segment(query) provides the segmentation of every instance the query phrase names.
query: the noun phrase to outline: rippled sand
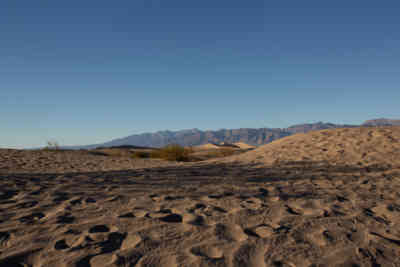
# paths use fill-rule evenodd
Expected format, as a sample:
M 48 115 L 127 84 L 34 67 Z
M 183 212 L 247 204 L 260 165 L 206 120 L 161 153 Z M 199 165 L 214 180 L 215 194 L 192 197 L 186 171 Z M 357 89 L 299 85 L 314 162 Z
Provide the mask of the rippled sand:
M 49 154 L 44 155 L 36 152 L 3 150 L 0 154 L 2 158 L 0 176 L 0 266 L 258 266 L 400 266 L 400 176 L 399 159 L 395 153 L 399 143 L 398 128 L 364 128 L 371 132 L 357 134 L 344 132 L 338 135 L 338 130 L 324 131 L 286 138 L 251 152 L 227 160 L 180 164 L 148 160 L 115 159 L 83 154 L 58 155 L 56 160 Z M 329 156 L 323 154 L 312 157 L 313 149 L 327 147 Z M 280 144 L 282 152 L 270 163 L 264 158 L 277 152 Z M 343 158 L 336 155 L 338 144 L 344 144 Z M 361 140 L 375 145 L 355 147 Z M 303 151 L 308 160 L 296 155 L 295 151 Z M 290 144 L 294 152 L 290 153 L 285 148 Z M 328 139 L 317 139 L 323 135 Z M 388 144 L 381 140 L 391 140 Z M 311 149 L 307 142 L 313 143 Z

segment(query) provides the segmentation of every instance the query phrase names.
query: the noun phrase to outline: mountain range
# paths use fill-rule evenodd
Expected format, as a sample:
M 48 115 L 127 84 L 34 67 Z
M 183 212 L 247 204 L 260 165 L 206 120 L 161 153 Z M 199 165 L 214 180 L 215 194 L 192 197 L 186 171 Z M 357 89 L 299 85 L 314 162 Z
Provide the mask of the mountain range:
M 115 139 L 105 143 L 85 146 L 80 146 L 68 147 L 76 149 L 79 148 L 89 149 L 99 147 L 108 147 L 128 145 L 132 146 L 151 147 L 162 147 L 169 144 L 178 144 L 184 146 L 193 146 L 211 143 L 218 144 L 223 142 L 228 143 L 232 143 L 241 142 L 257 146 L 269 143 L 275 140 L 298 133 L 306 133 L 310 131 L 338 128 L 351 128 L 363 126 L 365 127 L 378 126 L 400 126 L 400 120 L 383 119 L 369 120 L 360 125 L 345 125 L 320 122 L 294 125 L 287 128 L 246 128 L 234 129 L 206 130 L 193 129 L 176 131 L 161 131 L 153 133 L 147 133 L 131 135 L 123 138 Z

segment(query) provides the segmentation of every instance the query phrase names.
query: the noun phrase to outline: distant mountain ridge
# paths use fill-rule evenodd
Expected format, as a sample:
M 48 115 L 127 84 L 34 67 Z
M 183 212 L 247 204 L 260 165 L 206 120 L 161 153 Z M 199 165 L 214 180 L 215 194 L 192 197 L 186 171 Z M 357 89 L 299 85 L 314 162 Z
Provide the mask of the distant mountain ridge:
M 269 143 L 275 140 L 298 133 L 306 133 L 310 131 L 319 130 L 339 128 L 350 128 L 364 126 L 385 126 L 392 125 L 396 126 L 400 125 L 400 120 L 379 119 L 365 121 L 362 125 L 345 125 L 321 122 L 300 124 L 291 126 L 287 128 L 248 128 L 232 129 L 208 130 L 204 131 L 197 129 L 192 129 L 176 131 L 161 131 L 153 133 L 147 133 L 132 135 L 123 138 L 115 139 L 105 143 L 85 146 L 75 146 L 69 148 L 87 148 L 106 147 L 126 145 L 149 147 L 162 147 L 169 144 L 178 144 L 184 146 L 192 146 L 201 145 L 209 143 L 213 143 L 218 144 L 223 142 L 228 143 L 234 143 L 241 142 L 257 146 Z
M 363 123 L 363 126 L 400 126 L 400 120 L 396 120 L 390 119 L 381 118 L 379 119 L 369 120 Z

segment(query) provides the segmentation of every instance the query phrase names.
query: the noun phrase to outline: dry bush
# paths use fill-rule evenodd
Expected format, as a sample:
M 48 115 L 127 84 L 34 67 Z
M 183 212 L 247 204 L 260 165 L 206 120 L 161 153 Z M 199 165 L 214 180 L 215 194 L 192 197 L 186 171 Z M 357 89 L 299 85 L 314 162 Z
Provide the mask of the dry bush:
M 131 158 L 135 159 L 140 158 L 150 158 L 151 154 L 151 152 L 141 151 L 134 151 L 131 156 Z
M 191 148 L 185 148 L 181 146 L 176 144 L 171 144 L 173 145 L 168 145 L 160 149 L 155 150 L 151 153 L 151 157 L 154 158 L 158 158 L 171 161 L 190 161 L 190 154 L 194 152 L 192 150 Z
M 55 151 L 53 150 L 57 151 L 60 150 L 60 146 L 58 142 L 56 141 L 47 141 L 47 146 L 43 148 L 43 150 L 50 151 Z

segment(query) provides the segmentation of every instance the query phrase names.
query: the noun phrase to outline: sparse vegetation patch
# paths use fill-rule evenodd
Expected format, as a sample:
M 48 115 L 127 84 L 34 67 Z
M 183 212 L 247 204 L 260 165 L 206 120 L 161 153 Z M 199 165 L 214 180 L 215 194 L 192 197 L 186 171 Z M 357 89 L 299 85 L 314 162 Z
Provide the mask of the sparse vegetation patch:
M 151 158 L 158 158 L 170 161 L 190 161 L 190 154 L 194 152 L 189 148 L 185 148 L 179 145 L 175 144 L 171 144 L 164 147 L 160 149 L 154 150 L 151 154 Z

